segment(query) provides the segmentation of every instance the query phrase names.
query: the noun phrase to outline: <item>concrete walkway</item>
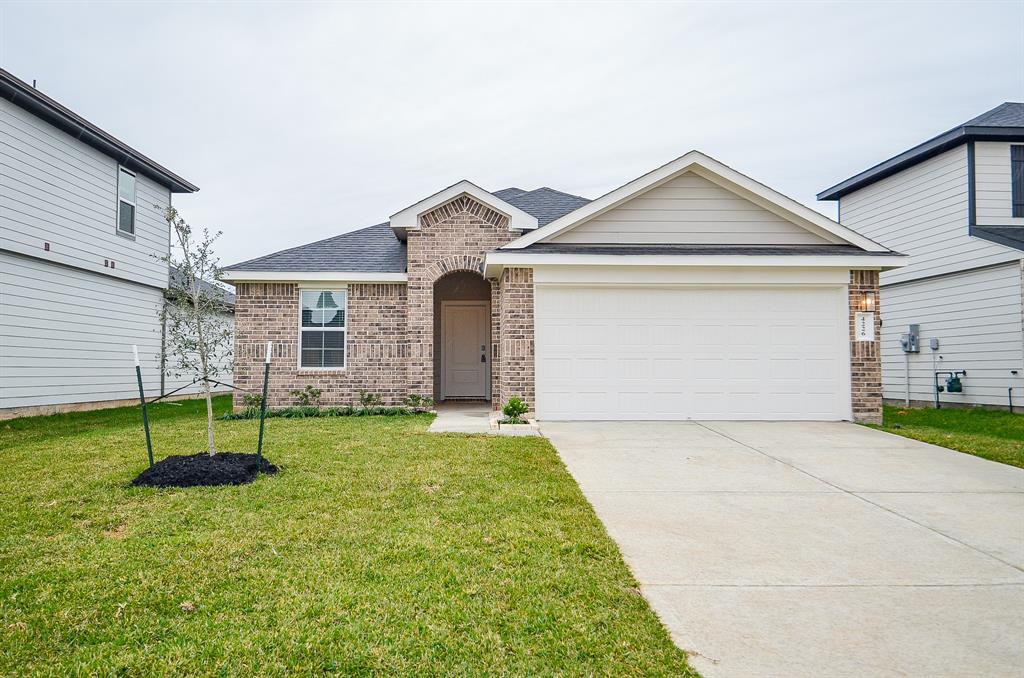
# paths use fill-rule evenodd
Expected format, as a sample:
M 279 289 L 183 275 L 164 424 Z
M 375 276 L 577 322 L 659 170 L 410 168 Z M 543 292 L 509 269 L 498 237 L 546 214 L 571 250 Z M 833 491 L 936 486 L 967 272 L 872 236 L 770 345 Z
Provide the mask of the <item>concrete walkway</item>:
M 492 432 L 490 426 L 490 417 L 491 409 L 489 403 L 476 401 L 462 402 L 458 401 L 440 402 L 436 407 L 437 415 L 427 432 L 447 432 L 488 434 Z
M 702 676 L 1024 676 L 1024 470 L 850 424 L 730 422 L 602 423 L 542 423 L 542 431 L 550 438 L 621 549 L 649 601 Z

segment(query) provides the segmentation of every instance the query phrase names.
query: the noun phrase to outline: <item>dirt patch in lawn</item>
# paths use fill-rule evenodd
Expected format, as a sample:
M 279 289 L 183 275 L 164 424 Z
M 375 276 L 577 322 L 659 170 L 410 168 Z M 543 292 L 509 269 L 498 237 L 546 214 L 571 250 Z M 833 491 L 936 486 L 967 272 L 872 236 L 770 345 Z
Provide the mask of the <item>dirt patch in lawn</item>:
M 171 456 L 159 461 L 136 477 L 131 484 L 135 486 L 166 487 L 182 487 L 232 485 L 246 484 L 254 481 L 260 473 L 273 474 L 278 471 L 278 467 L 254 454 L 222 452 L 212 456 L 205 452 L 186 456 Z

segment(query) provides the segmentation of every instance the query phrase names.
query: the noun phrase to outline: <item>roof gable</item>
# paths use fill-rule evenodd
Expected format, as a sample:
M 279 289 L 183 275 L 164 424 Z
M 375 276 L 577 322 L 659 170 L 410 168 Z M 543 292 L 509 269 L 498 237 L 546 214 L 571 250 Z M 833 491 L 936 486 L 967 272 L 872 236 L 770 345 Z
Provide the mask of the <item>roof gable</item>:
M 551 243 L 647 245 L 825 245 L 842 243 L 841 238 L 826 232 L 814 232 L 789 220 L 693 171 L 687 171 L 545 241 Z
M 463 180 L 416 203 L 392 215 L 390 219 L 391 228 L 400 239 L 404 240 L 408 230 L 419 230 L 421 216 L 462 196 L 466 196 L 504 216 L 508 219 L 509 230 L 531 230 L 537 228 L 538 224 L 537 218 L 508 202 L 466 180 Z
M 868 251 L 887 252 L 886 248 L 795 201 L 747 177 L 698 151 L 693 151 L 632 181 L 540 228 L 506 245 L 503 249 L 521 249 L 540 242 L 566 242 L 572 239 L 567 233 L 590 222 L 614 218 L 614 214 L 604 217 L 633 200 L 663 186 L 669 187 L 671 182 L 686 174 L 695 176 L 730 195 L 735 196 L 758 208 L 763 220 L 765 213 L 772 215 L 763 225 L 768 231 L 775 230 L 782 238 L 778 244 L 850 244 Z M 668 240 L 651 237 L 643 244 L 670 244 L 695 241 Z M 800 242 L 787 242 L 786 237 L 793 239 L 798 232 L 789 227 L 795 227 L 811 234 Z M 600 230 L 599 226 L 589 226 L 591 232 Z M 739 244 L 755 244 L 753 239 Z M 590 238 L 584 242 L 596 242 Z M 698 242 L 712 242 L 706 239 Z

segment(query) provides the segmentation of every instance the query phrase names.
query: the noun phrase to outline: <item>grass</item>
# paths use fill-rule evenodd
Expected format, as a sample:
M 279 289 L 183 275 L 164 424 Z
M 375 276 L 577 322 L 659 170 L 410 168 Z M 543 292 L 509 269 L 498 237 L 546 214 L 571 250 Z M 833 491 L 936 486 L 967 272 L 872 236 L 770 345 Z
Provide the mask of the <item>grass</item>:
M 425 434 L 431 416 L 271 420 L 267 426 L 267 456 L 284 471 L 248 486 L 163 490 L 127 486 L 147 464 L 138 410 L 121 409 L 0 422 L 0 675 L 80 676 L 299 675 L 695 675 L 641 596 L 620 555 L 550 445 L 543 439 Z M 205 435 L 201 402 L 153 405 L 151 413 L 157 456 L 199 451 Z M 216 422 L 222 450 L 253 451 L 257 421 Z M 218 415 L 228 411 L 227 398 L 219 398 Z
M 978 409 L 929 409 L 886 406 L 884 410 L 883 425 L 874 427 L 893 433 L 942 446 L 998 462 L 1024 468 L 1024 415 L 1001 411 Z

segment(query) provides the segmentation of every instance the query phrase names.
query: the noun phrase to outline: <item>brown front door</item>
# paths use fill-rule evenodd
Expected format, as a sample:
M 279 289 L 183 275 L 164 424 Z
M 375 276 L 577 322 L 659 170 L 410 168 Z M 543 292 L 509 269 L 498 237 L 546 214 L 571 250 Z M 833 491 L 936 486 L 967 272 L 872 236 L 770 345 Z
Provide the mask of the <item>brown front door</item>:
M 486 398 L 489 372 L 489 364 L 487 347 L 489 342 L 487 302 L 479 301 L 444 301 L 442 307 L 441 398 Z

